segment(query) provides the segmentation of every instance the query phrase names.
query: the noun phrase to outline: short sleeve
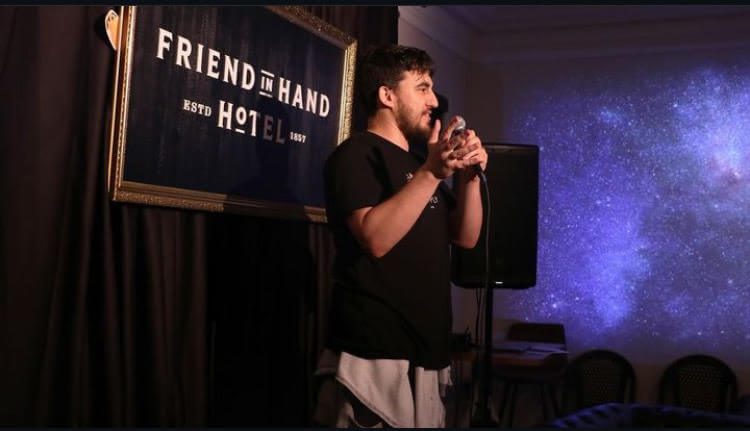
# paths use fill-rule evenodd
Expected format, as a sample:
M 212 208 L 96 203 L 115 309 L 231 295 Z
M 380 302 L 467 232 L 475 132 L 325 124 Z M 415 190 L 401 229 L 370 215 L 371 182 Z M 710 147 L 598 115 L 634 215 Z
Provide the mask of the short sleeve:
M 324 173 L 327 207 L 328 211 L 334 211 L 344 218 L 353 211 L 360 208 L 376 205 L 385 199 L 385 185 L 383 179 L 383 165 L 382 158 L 375 147 L 364 142 L 349 142 L 341 144 L 326 162 Z

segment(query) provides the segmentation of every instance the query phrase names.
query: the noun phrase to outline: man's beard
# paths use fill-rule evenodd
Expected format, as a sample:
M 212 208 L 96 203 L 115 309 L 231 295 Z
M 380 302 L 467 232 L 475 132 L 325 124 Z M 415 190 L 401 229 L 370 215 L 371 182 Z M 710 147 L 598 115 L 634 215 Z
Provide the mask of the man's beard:
M 431 129 L 428 127 L 422 127 L 420 123 L 421 115 L 418 117 L 416 121 L 410 121 L 409 116 L 409 112 L 401 106 L 397 113 L 396 121 L 399 128 L 410 144 L 426 145 L 431 135 Z

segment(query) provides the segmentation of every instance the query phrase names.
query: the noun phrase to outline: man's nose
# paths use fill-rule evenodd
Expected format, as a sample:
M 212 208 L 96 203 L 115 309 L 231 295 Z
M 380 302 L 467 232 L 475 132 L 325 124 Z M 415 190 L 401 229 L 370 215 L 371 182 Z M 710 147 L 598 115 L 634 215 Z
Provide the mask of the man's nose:
M 428 106 L 429 106 L 434 109 L 435 107 L 436 109 L 439 105 L 439 102 L 435 93 L 434 92 L 430 92 L 431 96 L 428 101 Z

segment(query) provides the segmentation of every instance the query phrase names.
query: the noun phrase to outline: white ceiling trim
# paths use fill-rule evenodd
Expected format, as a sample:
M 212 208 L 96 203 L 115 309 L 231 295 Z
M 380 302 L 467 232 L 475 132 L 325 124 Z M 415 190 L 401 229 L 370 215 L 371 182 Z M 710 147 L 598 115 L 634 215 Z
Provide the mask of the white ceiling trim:
M 701 48 L 718 48 L 726 46 L 740 46 L 750 44 L 750 15 L 741 15 L 717 17 L 706 17 L 673 21 L 657 21 L 621 24 L 601 25 L 574 28 L 510 32 L 500 35 L 485 35 L 478 37 L 472 47 L 472 61 L 487 64 L 567 58 L 576 58 L 643 53 L 648 52 L 662 52 Z
M 462 59 L 473 61 L 472 56 L 472 45 L 476 37 L 476 33 L 471 30 L 464 22 L 454 17 L 438 6 L 398 6 L 400 19 L 401 19 L 418 29 Z

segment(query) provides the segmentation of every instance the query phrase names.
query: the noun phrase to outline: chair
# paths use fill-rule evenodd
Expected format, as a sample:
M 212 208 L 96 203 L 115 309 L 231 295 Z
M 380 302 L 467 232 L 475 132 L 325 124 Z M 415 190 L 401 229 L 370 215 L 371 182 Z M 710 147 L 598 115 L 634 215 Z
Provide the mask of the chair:
M 509 426 L 512 427 L 516 403 L 516 395 L 518 387 L 523 384 L 534 384 L 538 387 L 545 420 L 548 419 L 548 400 L 555 417 L 559 415 L 559 409 L 556 394 L 557 386 L 561 380 L 567 363 L 567 353 L 562 354 L 551 354 L 544 358 L 541 364 L 532 366 L 512 365 L 498 361 L 493 356 L 493 375 L 504 383 L 504 389 L 498 411 L 498 417 L 501 427 L 505 413 L 506 407 L 509 403 Z M 514 341 L 538 343 L 555 343 L 565 346 L 566 342 L 564 325 L 554 323 L 538 323 L 516 322 L 509 327 L 506 337 L 506 341 Z
M 735 373 L 722 361 L 714 357 L 706 355 L 690 355 L 677 360 L 670 364 L 662 374 L 659 387 L 659 403 L 713 412 L 725 412 L 736 403 L 737 395 L 737 379 Z
M 739 396 L 730 412 L 733 414 L 739 415 L 746 416 L 750 417 L 750 394 L 744 394 Z
M 635 398 L 636 380 L 634 369 L 625 357 L 615 352 L 601 349 L 596 349 L 583 353 L 570 362 L 565 373 L 563 397 L 566 411 L 570 412 L 605 403 L 633 403 Z

